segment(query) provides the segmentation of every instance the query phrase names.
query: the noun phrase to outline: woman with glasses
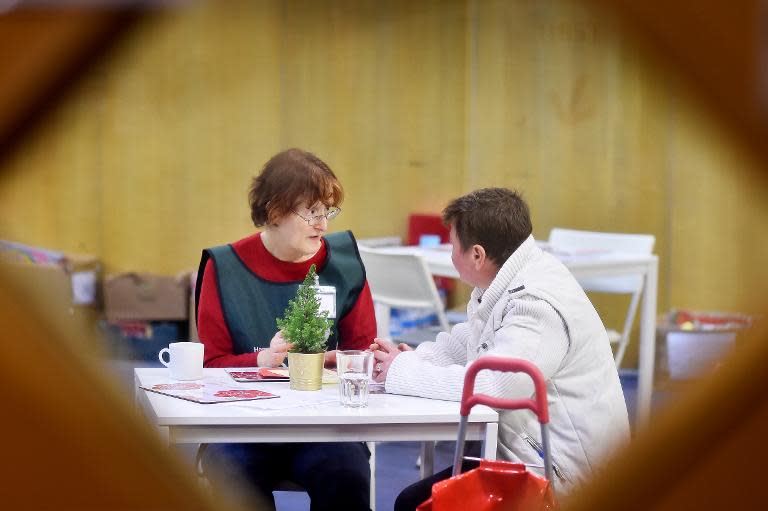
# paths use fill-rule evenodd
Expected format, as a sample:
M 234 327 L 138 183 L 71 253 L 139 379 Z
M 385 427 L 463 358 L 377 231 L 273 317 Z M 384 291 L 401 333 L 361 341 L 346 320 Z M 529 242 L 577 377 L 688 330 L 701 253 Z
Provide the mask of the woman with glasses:
M 311 153 L 297 149 L 290 149 L 273 156 L 251 183 L 249 198 L 252 221 L 263 230 L 231 244 L 204 250 L 196 285 L 196 305 L 198 334 L 205 347 L 205 367 L 278 366 L 284 361 L 289 347 L 277 330 L 276 318 L 281 317 L 312 264 L 316 266 L 321 285 L 333 290 L 335 308 L 325 365 L 335 365 L 335 349 L 367 349 L 377 333 L 372 299 L 354 237 L 349 231 L 327 234 L 328 223 L 339 214 L 343 195 L 341 184 L 327 164 Z M 289 444 L 211 444 L 204 452 L 203 463 L 206 470 L 212 465 L 227 476 L 255 482 L 266 502 L 275 505 L 271 492 L 280 481 L 289 480 L 299 483 L 309 493 L 313 509 L 369 509 L 370 476 L 367 449 L 363 443 L 293 443 Z

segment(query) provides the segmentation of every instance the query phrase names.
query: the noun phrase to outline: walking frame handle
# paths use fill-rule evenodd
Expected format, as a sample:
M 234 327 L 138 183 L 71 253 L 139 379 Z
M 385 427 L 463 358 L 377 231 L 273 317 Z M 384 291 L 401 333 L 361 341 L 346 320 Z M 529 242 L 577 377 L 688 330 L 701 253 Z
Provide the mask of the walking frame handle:
M 468 416 L 472 407 L 478 404 L 486 405 L 498 409 L 507 409 L 511 410 L 527 408 L 536 414 L 541 426 L 542 443 L 545 472 L 545 476 L 553 487 L 551 452 L 547 427 L 549 422 L 546 386 L 545 379 L 537 367 L 529 361 L 502 357 L 485 356 L 478 359 L 469 366 L 465 375 L 460 411 L 460 420 L 453 469 L 453 476 L 460 474 L 463 456 Z M 510 399 L 493 397 L 485 394 L 474 394 L 475 379 L 478 373 L 484 369 L 508 372 L 523 372 L 529 375 L 533 382 L 535 391 L 533 398 L 523 399 Z

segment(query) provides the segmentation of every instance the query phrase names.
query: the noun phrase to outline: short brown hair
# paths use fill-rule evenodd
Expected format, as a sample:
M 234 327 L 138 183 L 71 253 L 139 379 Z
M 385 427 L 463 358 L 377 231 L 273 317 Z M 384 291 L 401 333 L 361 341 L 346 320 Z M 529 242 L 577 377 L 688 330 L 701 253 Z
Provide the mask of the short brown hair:
M 476 244 L 481 245 L 490 259 L 501 266 L 532 232 L 532 227 L 528 205 L 518 192 L 503 188 L 483 188 L 453 200 L 443 211 L 442 217 L 445 224 L 454 227 L 463 251 Z
M 300 149 L 292 148 L 276 154 L 265 164 L 261 172 L 252 180 L 249 192 L 249 201 L 253 223 L 257 228 L 270 223 L 289 214 L 297 204 L 304 203 L 310 206 L 320 202 L 328 207 L 340 205 L 343 199 L 343 191 L 342 186 L 329 166 L 314 154 Z

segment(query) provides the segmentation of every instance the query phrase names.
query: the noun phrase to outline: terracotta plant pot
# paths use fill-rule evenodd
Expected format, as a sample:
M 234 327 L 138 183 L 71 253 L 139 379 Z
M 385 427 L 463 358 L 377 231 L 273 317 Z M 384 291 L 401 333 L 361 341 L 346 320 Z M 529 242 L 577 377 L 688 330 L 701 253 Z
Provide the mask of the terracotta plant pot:
M 322 386 L 322 379 L 324 360 L 324 353 L 302 354 L 304 353 L 292 353 L 288 352 L 288 357 L 290 384 L 290 388 L 296 390 L 320 390 Z

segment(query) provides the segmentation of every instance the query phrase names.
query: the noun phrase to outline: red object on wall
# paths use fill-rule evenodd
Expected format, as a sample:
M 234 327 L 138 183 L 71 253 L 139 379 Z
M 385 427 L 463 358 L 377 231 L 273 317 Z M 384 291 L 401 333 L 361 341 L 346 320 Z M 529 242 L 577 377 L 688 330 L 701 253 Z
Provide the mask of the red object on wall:
M 408 221 L 408 234 L 407 245 L 419 245 L 420 236 L 426 234 L 439 235 L 441 239 L 441 243 L 449 243 L 449 229 L 443 224 L 441 216 L 437 214 L 410 214 Z

